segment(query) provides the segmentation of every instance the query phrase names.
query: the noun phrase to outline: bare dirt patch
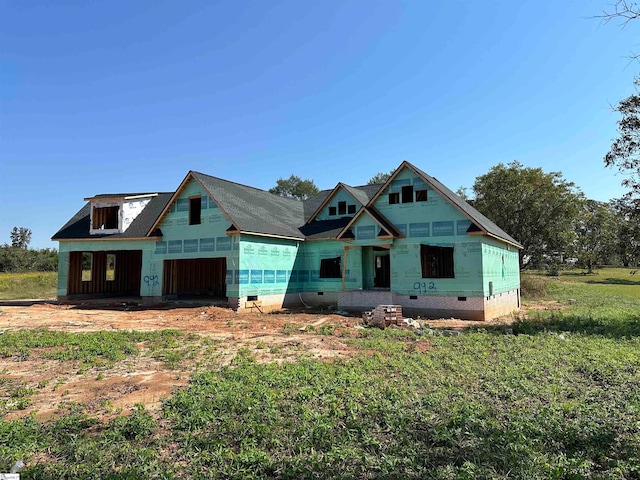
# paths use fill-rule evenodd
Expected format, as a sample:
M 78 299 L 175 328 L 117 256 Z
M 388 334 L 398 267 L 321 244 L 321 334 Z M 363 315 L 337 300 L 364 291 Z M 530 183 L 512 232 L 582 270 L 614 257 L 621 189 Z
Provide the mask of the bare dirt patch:
M 152 412 L 158 414 L 162 399 L 169 397 L 173 391 L 186 385 L 194 372 L 228 365 L 242 350 L 262 362 L 284 362 L 306 357 L 327 360 L 350 357 L 356 350 L 349 345 L 346 337 L 358 335 L 356 327 L 362 324 L 361 317 L 350 317 L 327 313 L 313 313 L 294 311 L 268 314 L 254 313 L 240 313 L 227 309 L 209 306 L 182 306 L 175 308 L 139 308 L 125 303 L 99 308 L 92 306 L 78 307 L 52 303 L 27 306 L 0 306 L 0 331 L 43 328 L 67 332 L 84 332 L 130 330 L 145 331 L 176 330 L 184 334 L 177 338 L 178 346 L 170 351 L 158 351 L 144 344 L 138 345 L 138 353 L 110 365 L 85 368 L 77 361 L 60 361 L 43 357 L 45 349 L 31 349 L 28 358 L 0 358 L 0 378 L 8 379 L 33 389 L 28 406 L 9 412 L 4 418 L 17 418 L 32 414 L 44 420 L 64 414 L 71 408 L 82 407 L 82 411 L 101 418 L 127 413 L 140 403 Z M 474 322 L 451 319 L 420 320 L 432 328 L 465 329 L 473 326 L 510 324 L 514 317 L 506 317 L 489 322 Z M 428 340 L 420 340 L 409 348 L 423 352 L 430 348 Z M 0 383 L 0 397 L 7 396 L 7 389 Z

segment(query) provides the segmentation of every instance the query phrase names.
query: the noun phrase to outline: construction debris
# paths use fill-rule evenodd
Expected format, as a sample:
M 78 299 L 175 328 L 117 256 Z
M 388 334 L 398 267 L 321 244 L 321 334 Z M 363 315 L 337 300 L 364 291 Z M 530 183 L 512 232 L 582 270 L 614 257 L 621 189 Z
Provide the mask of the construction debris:
M 363 319 L 365 324 L 369 326 L 375 326 L 383 329 L 392 325 L 400 326 L 403 322 L 402 311 L 402 307 L 399 305 L 379 305 L 372 310 L 373 311 L 363 313 Z

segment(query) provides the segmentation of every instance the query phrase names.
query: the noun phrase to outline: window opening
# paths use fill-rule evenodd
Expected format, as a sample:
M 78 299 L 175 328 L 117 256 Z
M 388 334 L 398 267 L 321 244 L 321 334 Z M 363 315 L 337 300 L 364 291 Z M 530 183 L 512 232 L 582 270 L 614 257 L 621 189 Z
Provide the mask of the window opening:
M 333 258 L 321 259 L 320 264 L 320 271 L 319 278 L 341 278 L 341 270 L 340 265 L 341 261 L 341 257 L 337 257 Z
M 416 190 L 415 194 L 416 198 L 416 202 L 424 202 L 428 200 L 428 191 L 426 190 Z
M 119 229 L 119 214 L 120 206 L 111 206 L 109 207 L 94 207 L 93 211 L 92 228 L 98 230 L 104 230 Z
M 393 193 L 389 193 L 389 204 L 398 204 L 400 201 L 400 197 L 399 192 L 391 192 Z
M 422 278 L 454 278 L 453 247 L 441 247 L 425 245 L 421 245 L 421 256 Z
M 330 216 L 334 216 L 337 215 L 337 208 L 334 206 L 330 206 L 329 209 L 329 214 Z
M 92 273 L 93 253 L 89 252 L 83 252 L 82 257 L 82 281 L 87 282 L 92 280 Z
M 349 205 L 348 206 L 348 214 L 355 214 L 356 212 L 356 206 L 355 204 L 351 204 Z
M 410 186 L 403 186 L 402 189 L 402 203 L 412 203 L 413 201 L 413 186 L 409 185 Z
M 347 213 L 346 201 L 341 201 L 339 202 L 338 203 L 338 213 L 339 215 L 343 215 Z
M 202 197 L 198 196 L 189 198 L 189 225 L 194 225 L 201 224 L 201 211 Z
M 114 254 L 107 254 L 106 257 L 106 281 L 114 281 L 115 279 L 115 273 L 116 255 Z

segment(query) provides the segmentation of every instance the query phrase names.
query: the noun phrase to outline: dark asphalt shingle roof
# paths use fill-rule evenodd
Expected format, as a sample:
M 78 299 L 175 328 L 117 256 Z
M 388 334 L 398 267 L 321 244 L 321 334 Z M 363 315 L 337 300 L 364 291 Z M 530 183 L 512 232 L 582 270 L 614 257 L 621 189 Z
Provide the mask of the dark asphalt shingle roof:
M 229 181 L 197 172 L 191 172 L 194 177 L 207 190 L 210 195 L 227 214 L 240 231 L 290 237 L 304 239 L 304 235 L 300 231 L 299 227 L 304 224 L 304 206 L 302 201 L 278 196 L 269 192 Z
M 308 223 L 299 229 L 307 239 L 316 239 L 337 238 L 337 236 L 351 220 L 353 217 L 342 217 L 337 219 L 323 220 L 319 221 L 315 220 Z
M 122 238 L 142 238 L 149 234 L 151 228 L 173 195 L 172 193 L 158 193 L 158 195 L 152 198 L 148 204 L 134 220 L 124 233 L 108 234 L 90 234 L 90 221 L 91 203 L 87 202 L 52 238 L 52 240 L 83 239 Z

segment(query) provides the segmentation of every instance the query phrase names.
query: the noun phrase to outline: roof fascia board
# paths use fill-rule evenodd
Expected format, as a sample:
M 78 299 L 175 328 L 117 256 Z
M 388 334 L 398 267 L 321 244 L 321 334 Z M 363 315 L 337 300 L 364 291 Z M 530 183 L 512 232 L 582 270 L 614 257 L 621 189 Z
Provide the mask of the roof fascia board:
M 238 231 L 237 233 L 254 236 L 273 238 L 285 239 L 299 241 L 306 241 L 306 239 L 301 237 L 295 237 L 279 235 L 256 232 L 244 231 Z M 230 233 L 230 234 L 234 234 L 237 232 L 232 232 L 234 233 Z
M 366 211 L 369 217 L 383 230 L 392 235 L 389 231 L 387 227 L 382 224 L 374 215 L 370 213 L 366 206 L 359 210 L 349 223 L 343 228 L 337 236 L 336 239 L 341 240 L 341 236 L 352 226 L 355 221 L 362 213 Z M 392 236 L 391 238 L 396 238 Z
M 124 197 L 125 200 L 129 200 L 143 198 L 147 198 L 154 197 L 158 196 L 158 193 L 154 193 L 150 194 L 146 194 L 140 195 L 128 196 Z
M 374 213 L 373 218 L 376 214 L 381 219 L 388 223 L 389 226 L 396 230 L 395 232 L 391 232 L 387 226 L 383 226 L 384 230 L 386 230 L 389 234 L 393 235 L 393 238 L 406 238 L 395 226 L 395 224 L 382 214 L 379 209 L 378 209 L 373 205 L 371 205 L 366 208 L 370 211 Z
M 518 250 L 522 250 L 523 246 L 516 244 L 515 244 L 495 235 L 490 233 L 486 233 L 486 236 L 492 238 L 508 245 L 510 245 L 518 249 Z M 470 233 L 467 235 L 478 235 L 482 233 L 478 232 L 476 233 Z

